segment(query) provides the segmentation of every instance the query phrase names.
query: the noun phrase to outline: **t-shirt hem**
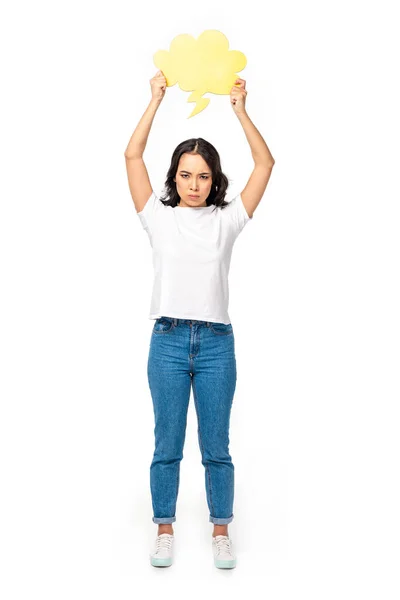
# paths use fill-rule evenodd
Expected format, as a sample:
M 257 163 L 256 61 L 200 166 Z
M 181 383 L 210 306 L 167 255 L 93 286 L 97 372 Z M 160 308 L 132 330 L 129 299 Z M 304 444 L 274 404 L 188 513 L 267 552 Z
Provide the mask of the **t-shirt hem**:
M 171 314 L 169 311 L 169 314 L 151 313 L 148 318 L 154 320 L 163 317 L 161 316 L 166 316 L 172 318 L 176 318 L 202 321 L 227 324 L 225 325 L 231 324 L 229 317 L 228 319 L 220 317 L 209 317 L 205 318 L 204 315 L 183 315 Z

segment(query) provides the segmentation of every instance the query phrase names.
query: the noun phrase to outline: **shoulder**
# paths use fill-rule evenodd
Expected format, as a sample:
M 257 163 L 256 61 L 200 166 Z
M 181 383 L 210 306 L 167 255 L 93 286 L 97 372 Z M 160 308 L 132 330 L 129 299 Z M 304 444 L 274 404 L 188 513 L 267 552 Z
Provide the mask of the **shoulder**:
M 226 212 L 228 214 L 235 214 L 239 215 L 246 220 L 254 218 L 248 214 L 245 206 L 244 205 L 241 193 L 239 193 L 232 199 L 228 203 L 223 209 L 222 207 L 222 212 Z
M 158 209 L 160 207 L 164 207 L 165 205 L 158 195 L 153 191 L 148 199 L 145 204 L 142 210 L 138 212 L 138 215 L 145 214 L 150 211 Z
M 162 212 L 164 215 L 164 210 L 167 208 L 161 200 L 158 194 L 153 191 L 141 211 L 137 212 L 137 214 L 142 224 L 143 228 L 148 230 L 152 229 L 159 217 L 158 216 Z
M 233 231 L 235 235 L 239 234 L 247 223 L 253 219 L 253 217 L 250 217 L 243 203 L 242 198 L 240 193 L 233 197 L 233 198 L 225 207 L 221 209 L 221 219 L 228 223 L 229 228 Z

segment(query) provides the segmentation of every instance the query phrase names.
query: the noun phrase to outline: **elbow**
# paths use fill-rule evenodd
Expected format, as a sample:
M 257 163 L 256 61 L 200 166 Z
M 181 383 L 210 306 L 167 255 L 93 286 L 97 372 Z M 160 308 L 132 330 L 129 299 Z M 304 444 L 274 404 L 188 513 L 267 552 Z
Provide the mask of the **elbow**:
M 275 163 L 275 160 L 273 159 L 269 159 L 266 161 L 259 161 L 255 162 L 255 168 L 259 169 L 258 168 L 269 171 L 272 169 Z
M 126 160 L 142 159 L 142 155 L 140 154 L 127 154 L 125 151 L 124 155 Z

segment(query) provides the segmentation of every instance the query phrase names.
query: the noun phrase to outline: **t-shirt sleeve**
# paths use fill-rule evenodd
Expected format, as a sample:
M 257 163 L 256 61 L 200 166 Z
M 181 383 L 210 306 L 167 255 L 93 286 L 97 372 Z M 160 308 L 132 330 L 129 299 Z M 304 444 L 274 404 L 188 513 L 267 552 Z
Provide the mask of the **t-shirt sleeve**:
M 233 198 L 222 212 L 224 212 L 231 225 L 236 236 L 242 231 L 244 227 L 253 217 L 249 217 L 245 207 L 242 200 L 241 194 L 239 194 Z
M 150 236 L 153 231 L 154 223 L 157 213 L 163 205 L 154 191 L 153 191 L 150 197 L 147 201 L 142 211 L 138 212 L 137 213 L 143 227 Z

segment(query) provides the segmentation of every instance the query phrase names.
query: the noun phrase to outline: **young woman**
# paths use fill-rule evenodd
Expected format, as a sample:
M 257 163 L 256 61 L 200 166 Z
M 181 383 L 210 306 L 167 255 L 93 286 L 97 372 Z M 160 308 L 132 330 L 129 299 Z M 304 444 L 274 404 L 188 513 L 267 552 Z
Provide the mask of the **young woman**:
M 229 429 L 230 413 L 236 385 L 236 366 L 233 329 L 228 312 L 228 274 L 233 244 L 246 223 L 250 220 L 265 191 L 275 162 L 266 144 L 245 110 L 246 91 L 244 79 L 237 79 L 230 93 L 231 105 L 243 128 L 250 147 L 255 166 L 243 191 L 228 203 L 224 199 L 229 181 L 222 171 L 218 153 L 212 144 L 201 138 L 187 140 L 178 145 L 173 154 L 165 185 L 166 196 L 158 198 L 151 187 L 143 156 L 153 119 L 166 91 L 166 78 L 159 70 L 150 81 L 152 97 L 128 144 L 125 154 L 129 186 L 133 201 L 142 225 L 148 234 L 153 251 L 154 280 L 149 318 L 155 320 L 148 359 L 148 377 L 155 417 L 155 450 L 150 468 L 153 520 L 159 527 L 155 547 L 150 557 L 153 566 L 168 566 L 172 564 L 173 550 L 173 528 L 179 484 L 180 462 L 183 456 L 189 398 L 192 387 L 198 423 L 198 437 L 205 473 L 206 497 L 213 526 L 212 545 L 215 567 L 232 569 L 236 564 L 232 541 L 228 534 L 228 524 L 233 520 L 234 468 L 229 451 Z

